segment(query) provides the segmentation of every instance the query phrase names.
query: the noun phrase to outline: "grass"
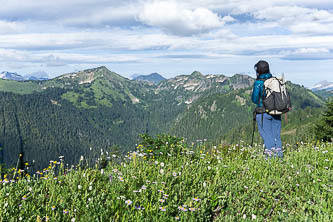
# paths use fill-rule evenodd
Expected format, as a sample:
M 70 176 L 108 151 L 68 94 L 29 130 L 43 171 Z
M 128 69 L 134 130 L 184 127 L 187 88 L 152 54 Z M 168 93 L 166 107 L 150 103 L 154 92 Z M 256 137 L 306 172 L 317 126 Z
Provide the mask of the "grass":
M 12 80 L 6 80 L 0 79 L 0 87 L 1 91 L 8 92 L 10 92 L 20 94 L 31 94 L 35 92 L 39 92 L 42 91 L 41 86 L 35 81 L 30 81 L 20 82 Z
M 333 163 L 333 143 L 319 143 L 299 144 L 296 149 L 287 145 L 284 159 L 267 158 L 262 155 L 262 146 L 249 147 L 243 143 L 229 146 L 208 147 L 202 144 L 194 150 L 182 141 L 167 143 L 161 139 L 162 143 L 141 143 L 135 151 L 123 157 L 101 151 L 101 157 L 95 167 L 87 168 L 84 159 L 77 166 L 67 166 L 62 158 L 51 162 L 48 168 L 29 176 L 24 176 L 22 171 L 17 172 L 18 178 L 11 182 L 10 173 L 0 181 L 0 221 L 149 221 L 333 221 L 333 177 L 332 173 Z M 109 163 L 104 170 L 97 167 L 106 161 Z

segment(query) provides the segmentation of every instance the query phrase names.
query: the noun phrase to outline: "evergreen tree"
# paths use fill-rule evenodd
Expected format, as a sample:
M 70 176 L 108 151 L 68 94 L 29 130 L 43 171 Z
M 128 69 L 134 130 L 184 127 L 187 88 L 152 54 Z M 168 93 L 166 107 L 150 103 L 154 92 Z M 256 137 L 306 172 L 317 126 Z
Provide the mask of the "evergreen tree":
M 327 102 L 327 109 L 324 113 L 320 121 L 316 126 L 316 138 L 321 140 L 328 141 L 332 141 L 333 139 L 333 99 L 331 99 L 331 100 Z

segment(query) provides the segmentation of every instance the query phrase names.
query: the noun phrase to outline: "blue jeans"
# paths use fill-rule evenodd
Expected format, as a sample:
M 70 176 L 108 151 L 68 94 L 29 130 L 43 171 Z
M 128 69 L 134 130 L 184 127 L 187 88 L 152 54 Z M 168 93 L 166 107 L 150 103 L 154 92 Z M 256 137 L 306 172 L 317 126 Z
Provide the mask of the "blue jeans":
M 265 114 L 258 114 L 256 115 L 256 119 L 258 127 L 259 132 L 264 141 L 265 147 L 265 151 L 266 155 L 271 156 L 277 156 L 282 158 L 283 156 L 282 147 L 282 143 L 280 135 L 281 127 L 281 115 L 271 115 L 267 113 L 263 113 Z M 263 119 L 263 123 L 262 125 L 262 121 Z

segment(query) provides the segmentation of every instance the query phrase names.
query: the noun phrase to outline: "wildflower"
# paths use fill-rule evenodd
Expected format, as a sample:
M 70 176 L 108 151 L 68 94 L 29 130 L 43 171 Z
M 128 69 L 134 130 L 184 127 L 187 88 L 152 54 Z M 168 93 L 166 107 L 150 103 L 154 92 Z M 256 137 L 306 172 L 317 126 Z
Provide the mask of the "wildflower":
M 160 164 L 161 167 L 164 167 L 165 165 L 162 161 Z
M 166 211 L 166 208 L 164 207 L 159 207 L 160 210 L 164 212 Z
M 175 172 L 173 172 L 173 176 L 176 177 L 177 175 L 177 173 Z
M 175 216 L 175 220 L 179 220 L 181 218 L 179 216 Z
M 26 200 L 27 198 L 27 196 L 25 194 L 22 198 L 22 200 Z
M 91 191 L 93 189 L 92 186 L 89 186 L 89 190 Z
M 212 169 L 210 168 L 212 167 L 208 166 L 208 170 Z
M 248 187 L 246 186 L 243 187 L 246 189 L 248 189 Z
M 252 214 L 252 220 L 255 220 L 256 219 L 256 215 Z
M 164 170 L 162 169 L 160 169 L 160 174 L 164 174 Z
M 71 222 L 75 222 L 75 218 L 73 218 L 72 217 Z
M 118 177 L 121 182 L 125 181 L 124 180 L 123 177 Z
M 45 221 L 49 221 L 49 216 L 46 216 L 45 219 Z
M 203 184 L 203 187 L 206 187 L 207 185 L 205 181 Z
M 159 191 L 157 192 L 164 193 L 164 191 L 162 190 L 157 190 Z
M 19 217 L 19 221 L 22 221 L 23 218 L 21 217 Z
M 193 212 L 195 211 L 195 208 L 189 208 L 190 211 Z
M 51 209 L 54 210 L 57 208 L 54 206 L 52 206 Z
M 104 174 L 104 169 L 101 169 L 101 174 Z
M 167 199 L 169 195 L 165 194 L 163 194 L 163 198 L 166 199 Z
M 63 211 L 64 214 L 68 214 L 70 212 L 66 209 L 64 210 Z
M 84 159 L 84 158 L 81 154 L 80 161 L 83 161 Z
M 143 207 L 139 206 L 135 206 L 135 209 L 139 210 L 144 209 Z
M 154 162 L 156 166 L 159 162 L 157 161 L 156 161 Z
M 146 190 L 147 188 L 144 184 L 141 188 L 142 190 Z
M 245 215 L 247 214 L 243 214 L 243 219 L 245 220 L 247 216 Z
M 81 185 L 78 185 L 78 188 L 79 190 L 83 188 L 82 187 Z
M 132 204 L 132 201 L 131 200 L 126 200 L 125 202 L 127 206 L 128 204 L 128 206 Z
M 164 203 L 166 201 L 163 199 L 159 199 L 159 202 Z
M 193 198 L 191 199 L 197 202 L 202 200 L 198 198 L 197 198 Z

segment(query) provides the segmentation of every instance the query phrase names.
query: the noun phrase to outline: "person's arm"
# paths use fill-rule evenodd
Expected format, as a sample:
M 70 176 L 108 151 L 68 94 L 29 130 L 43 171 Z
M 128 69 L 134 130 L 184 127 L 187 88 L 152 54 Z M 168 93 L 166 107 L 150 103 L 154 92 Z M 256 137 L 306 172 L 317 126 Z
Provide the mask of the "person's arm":
M 252 94 L 251 98 L 253 103 L 257 104 L 258 105 L 259 105 L 260 99 L 261 85 L 259 81 L 255 81 Z

